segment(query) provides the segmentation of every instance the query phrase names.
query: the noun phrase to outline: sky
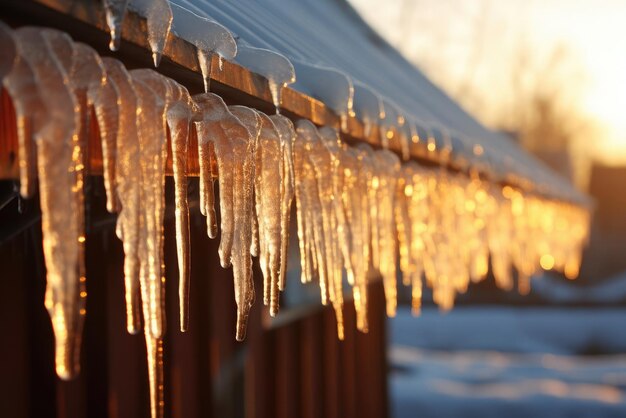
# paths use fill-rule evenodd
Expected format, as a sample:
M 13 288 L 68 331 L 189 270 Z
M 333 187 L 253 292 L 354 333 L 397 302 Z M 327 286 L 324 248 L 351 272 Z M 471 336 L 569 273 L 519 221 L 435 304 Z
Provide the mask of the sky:
M 571 107 L 593 121 L 596 134 L 589 138 L 589 147 L 583 144 L 593 158 L 608 164 L 626 164 L 626 0 L 385 0 L 384 4 L 378 0 L 349 0 L 365 20 L 437 84 L 458 100 L 468 110 L 489 126 L 498 126 L 498 110 L 510 97 L 510 76 L 522 48 L 536 67 L 543 68 L 555 49 L 563 50 L 563 56 L 556 75 L 562 83 Z M 466 93 L 468 89 L 481 92 L 470 99 Z

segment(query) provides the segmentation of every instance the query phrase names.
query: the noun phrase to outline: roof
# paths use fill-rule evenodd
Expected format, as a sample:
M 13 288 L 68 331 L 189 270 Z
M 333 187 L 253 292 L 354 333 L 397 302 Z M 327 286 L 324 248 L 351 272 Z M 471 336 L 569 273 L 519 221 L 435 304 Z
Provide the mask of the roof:
M 590 199 L 518 146 L 514 141 L 504 135 L 487 129 L 436 86 L 418 69 L 373 31 L 345 0 L 240 0 L 236 1 L 194 0 L 173 0 L 171 4 L 180 6 L 202 17 L 211 19 L 223 25 L 234 34 L 240 51 L 250 47 L 279 52 L 294 64 L 296 80 L 291 87 L 321 100 L 338 113 L 349 110 L 350 101 L 354 98 L 354 111 L 362 120 L 370 117 L 371 102 L 375 96 L 389 113 L 397 113 L 405 118 L 409 123 L 442 130 L 444 137 L 456 137 L 451 143 L 454 153 L 466 154 L 471 159 L 477 157 L 472 155 L 473 144 L 480 144 L 485 152 L 493 177 L 499 180 L 513 174 L 531 183 L 537 191 L 552 197 L 589 205 Z M 253 68 L 258 72 L 272 72 L 271 66 L 264 68 Z M 178 21 L 174 14 L 174 27 Z

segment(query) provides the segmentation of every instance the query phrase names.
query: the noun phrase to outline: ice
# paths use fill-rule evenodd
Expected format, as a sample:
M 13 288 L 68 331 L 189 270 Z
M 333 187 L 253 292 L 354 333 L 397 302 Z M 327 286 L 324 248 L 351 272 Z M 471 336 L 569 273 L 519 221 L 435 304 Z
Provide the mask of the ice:
M 343 172 L 343 189 L 340 194 L 345 213 L 346 220 L 349 230 L 349 243 L 350 265 L 352 269 L 353 293 L 355 307 L 357 318 L 357 329 L 364 332 L 368 331 L 367 312 L 367 275 L 369 267 L 369 222 L 367 193 L 362 192 L 368 188 L 368 184 L 371 179 L 367 168 L 363 166 L 363 154 L 356 148 L 346 148 L 341 151 L 341 168 Z M 350 274 L 348 270 L 348 281 L 350 281 Z
M 116 182 L 117 138 L 119 128 L 120 112 L 120 103 L 117 101 L 120 94 L 117 86 L 113 78 L 105 77 L 105 83 L 102 87 L 97 89 L 91 87 L 88 91 L 88 99 L 93 104 L 101 142 L 103 161 L 103 176 L 107 199 L 107 210 L 112 213 L 118 212 L 120 208 L 119 198 L 117 193 Z
M 144 320 L 144 335 L 146 343 L 150 389 L 151 414 L 153 418 L 163 417 L 163 386 L 162 341 L 165 331 L 165 281 L 163 259 L 163 224 L 165 204 L 164 194 L 165 176 L 165 169 L 167 157 L 167 145 L 165 111 L 165 104 L 161 97 L 136 75 L 132 73 L 131 80 L 137 99 L 137 126 L 140 154 L 139 164 L 140 178 L 140 197 L 139 260 L 140 264 L 139 277 L 141 294 L 142 312 Z
M 190 243 L 189 208 L 187 194 L 188 190 L 187 183 L 187 162 L 189 147 L 189 133 L 191 121 L 195 108 L 187 89 L 170 79 L 164 79 L 170 83 L 170 95 L 166 111 L 166 117 L 171 139 L 171 150 L 175 188 L 175 210 L 177 251 L 179 271 L 179 300 L 180 328 L 183 332 L 188 329 L 189 315 L 189 284 L 191 256 L 190 251 Z
M 130 8 L 137 12 L 147 20 L 147 32 L 148 42 L 152 52 L 154 66 L 158 67 L 164 49 L 170 32 L 173 18 L 172 10 L 168 0 L 130 0 Z
M 251 136 L 253 147 L 250 151 L 255 154 L 258 143 L 259 136 L 261 129 L 261 118 L 258 112 L 250 108 L 243 106 L 235 105 L 228 108 L 246 127 L 251 134 Z M 253 203 L 252 208 L 253 215 L 251 218 L 252 242 L 251 240 L 250 252 L 252 256 L 259 256 L 259 224 L 256 212 L 256 194 L 254 195 L 255 203 Z M 253 170 L 254 175 L 249 180 L 248 188 L 249 186 L 253 191 L 254 189 L 256 174 L 256 166 Z
M 39 28 L 24 27 L 15 31 L 19 56 L 27 61 L 33 71 L 43 105 L 42 112 L 36 120 L 33 131 L 37 147 L 37 154 L 44 254 L 46 262 L 47 280 L 45 303 L 51 318 L 55 336 L 55 362 L 58 376 L 64 379 L 74 378 L 80 369 L 79 354 L 86 295 L 80 247 L 85 238 L 80 228 L 83 222 L 81 218 L 82 208 L 78 207 L 81 200 L 78 195 L 82 195 L 82 184 L 77 184 L 76 170 L 83 170 L 73 159 L 76 144 L 74 140 L 77 135 L 78 118 L 67 117 L 74 114 L 77 104 L 72 94 L 68 74 L 64 72 L 55 55 L 48 47 Z
M 122 24 L 125 16 L 128 3 L 128 0 L 104 0 L 104 4 L 106 15 L 106 19 L 111 38 L 109 45 L 110 50 L 115 51 L 119 49 L 121 38 Z
M 219 250 L 220 260 L 223 267 L 233 266 L 233 270 L 237 316 L 236 339 L 240 341 L 245 337 L 247 320 L 251 306 L 254 301 L 254 286 L 252 280 L 252 264 L 250 255 L 251 237 L 252 233 L 250 222 L 252 215 L 252 191 L 250 180 L 254 171 L 254 140 L 246 127 L 228 109 L 220 97 L 210 93 L 204 93 L 193 97 L 199 108 L 196 124 L 199 150 L 206 149 L 208 142 L 213 144 L 219 175 L 220 203 L 222 237 Z
M 247 45 L 242 41 L 238 41 L 238 49 L 236 61 L 252 71 L 261 75 L 267 79 L 274 106 L 278 113 L 281 103 L 281 92 L 283 87 L 296 81 L 295 71 L 291 62 L 284 56 L 276 52 L 261 48 L 257 48 Z
M 282 200 L 281 189 L 283 170 L 283 160 L 281 138 L 272 121 L 267 115 L 259 112 L 261 123 L 261 128 L 255 154 L 255 189 L 256 215 L 258 223 L 259 237 L 259 257 L 261 269 L 264 277 L 264 303 L 270 307 L 270 315 L 275 316 L 278 310 L 280 270 L 282 211 Z
M 6 36 L 15 36 L 15 54 L 10 71 L 4 76 L 3 84 L 11 98 L 16 114 L 17 135 L 18 143 L 18 163 L 20 179 L 20 195 L 25 198 L 30 197 L 35 193 L 37 172 L 36 150 L 34 140 L 34 133 L 46 120 L 46 111 L 34 72 L 30 64 L 19 52 L 19 39 L 9 31 Z M 4 26 L 5 31 L 10 30 Z M 8 56 L 10 59 L 10 48 Z
M 344 179 L 345 173 L 343 163 L 344 150 L 345 146 L 341 140 L 337 131 L 333 128 L 328 127 L 324 127 L 319 130 L 320 136 L 326 148 L 330 155 L 331 163 L 331 169 L 329 172 L 332 181 L 333 205 L 335 223 L 337 234 L 337 248 L 340 252 L 340 257 L 346 270 L 349 284 L 354 285 L 354 272 L 352 266 L 349 247 L 349 243 L 350 237 L 342 197 L 344 190 Z
M 428 190 L 427 185 L 428 179 L 422 169 L 416 163 L 407 163 L 403 168 L 404 190 L 400 190 L 400 199 L 404 195 L 405 202 L 400 204 L 406 205 L 408 218 L 404 218 L 406 233 L 410 239 L 406 248 L 408 260 L 402 260 L 404 253 L 400 251 L 401 260 L 400 264 L 403 272 L 403 284 L 412 286 L 412 311 L 414 315 L 419 314 L 421 307 L 423 263 L 427 228 L 428 204 L 427 205 Z M 401 234 L 399 227 L 397 232 Z M 403 245 L 401 239 L 399 245 Z
M 384 118 L 385 112 L 383 101 L 380 95 L 364 84 L 354 80 L 354 91 L 353 104 L 355 115 L 364 123 L 364 137 L 369 137 L 372 132 L 372 128 L 377 125 L 380 119 Z
M 316 275 L 318 276 L 322 303 L 327 304 L 329 297 L 328 281 L 323 235 L 322 207 L 318 191 L 316 171 L 310 158 L 311 153 L 318 138 L 315 126 L 311 122 L 304 120 L 299 120 L 296 125 L 297 138 L 294 144 L 294 159 L 295 191 L 298 225 L 298 235 L 300 244 L 302 273 L 302 282 L 311 282 Z
M 139 250 L 140 270 L 139 275 L 144 319 L 147 329 L 154 338 L 163 337 L 165 326 L 164 299 L 163 244 L 163 224 L 165 204 L 164 198 L 165 169 L 167 157 L 167 145 L 165 111 L 165 103 L 159 95 L 131 71 L 132 84 L 138 99 L 137 123 L 140 153 L 140 192 L 141 206 Z
M 298 134 L 305 138 L 309 146 L 308 156 L 313 167 L 316 186 L 307 193 L 317 193 L 321 211 L 313 212 L 316 219 L 313 231 L 316 237 L 316 245 L 319 241 L 319 262 L 321 266 L 319 270 L 320 278 L 320 283 L 327 283 L 328 297 L 332 304 L 335 311 L 337 322 L 337 330 L 339 339 L 344 339 L 343 310 L 342 261 L 337 229 L 337 219 L 335 209 L 333 174 L 335 167 L 335 162 L 318 133 L 314 125 L 307 121 L 298 121 Z
M 139 248 L 141 211 L 140 206 L 141 171 L 137 164 L 141 157 L 140 147 L 137 126 L 137 119 L 138 101 L 131 78 L 122 63 L 112 58 L 103 58 L 108 81 L 112 81 L 117 86 L 118 124 L 115 163 L 115 186 L 120 207 L 116 230 L 117 236 L 122 240 L 124 252 L 124 271 L 126 314 L 127 331 L 131 334 L 137 334 L 141 327 L 141 298 L 139 278 L 140 260 Z
M 393 153 L 387 150 L 373 151 L 369 146 L 361 146 L 362 150 L 368 154 L 369 164 L 372 170 L 372 177 L 371 186 L 368 191 L 371 221 L 371 229 L 372 263 L 374 267 L 378 269 L 383 279 L 385 294 L 387 315 L 391 317 L 395 314 L 397 286 L 396 281 L 396 264 L 397 260 L 396 249 L 396 236 L 394 216 L 394 209 L 397 179 L 400 168 L 399 158 Z
M 187 197 L 187 162 L 189 129 L 193 111 L 193 105 L 190 95 L 184 87 L 152 70 L 146 69 L 131 70 L 133 78 L 138 79 L 147 85 L 164 101 L 166 122 L 169 129 L 171 141 L 171 154 L 172 158 L 175 190 L 175 209 L 177 253 L 179 276 L 179 304 L 180 326 L 181 331 L 186 331 L 188 327 L 189 295 L 189 267 L 190 263 L 189 212 Z
M 295 87 L 304 92 L 321 101 L 340 116 L 342 130 L 347 130 L 347 125 L 348 115 L 353 114 L 353 98 L 354 90 L 351 78 L 347 74 L 335 69 L 306 63 L 298 61 L 293 62 L 297 74 L 301 76 L 296 81 Z
M 164 409 L 165 404 L 164 385 L 163 349 L 163 342 L 162 338 L 156 338 L 146 331 L 144 335 L 146 346 L 148 375 L 149 389 L 151 418 L 161 418 L 165 416 Z
M 211 54 L 218 54 L 221 69 L 221 63 L 223 59 L 232 60 L 237 53 L 237 45 L 231 33 L 224 27 L 218 23 L 210 19 L 199 16 L 183 7 L 171 1 L 171 7 L 173 16 L 172 27 L 172 32 L 182 38 L 195 45 L 197 49 L 199 63 L 203 77 L 205 92 L 209 91 L 210 78 L 211 72 Z
M 281 190 L 281 239 L 280 262 L 279 290 L 284 290 L 287 267 L 289 236 L 291 207 L 294 196 L 294 190 L 295 186 L 294 181 L 293 148 L 293 144 L 296 138 L 295 130 L 292 121 L 281 115 L 274 115 L 270 117 L 279 133 L 281 142 L 282 161 Z

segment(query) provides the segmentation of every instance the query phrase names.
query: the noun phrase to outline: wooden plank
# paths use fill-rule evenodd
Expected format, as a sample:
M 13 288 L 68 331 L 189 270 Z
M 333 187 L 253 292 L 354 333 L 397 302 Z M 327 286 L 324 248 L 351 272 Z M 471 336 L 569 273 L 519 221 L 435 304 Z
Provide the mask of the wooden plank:
M 313 418 L 322 417 L 326 401 L 323 391 L 323 336 L 322 332 L 323 320 L 323 313 L 319 312 L 316 314 L 311 314 L 307 317 L 301 320 L 300 332 L 301 380 L 300 378 L 301 398 L 301 411 L 300 416 L 303 418 Z

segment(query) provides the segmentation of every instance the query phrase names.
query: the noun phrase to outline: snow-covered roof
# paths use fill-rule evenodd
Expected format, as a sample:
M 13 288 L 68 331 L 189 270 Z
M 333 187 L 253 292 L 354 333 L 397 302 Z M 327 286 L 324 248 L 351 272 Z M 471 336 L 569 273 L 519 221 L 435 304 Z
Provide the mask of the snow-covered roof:
M 295 82 L 290 87 L 319 99 L 340 115 L 354 111 L 360 119 L 374 118 L 372 109 L 385 108 L 387 112 L 403 116 L 409 123 L 443 130 L 448 137 L 454 136 L 453 153 L 470 154 L 477 143 L 482 146 L 491 171 L 499 180 L 514 175 L 531 183 L 537 191 L 550 196 L 586 205 L 590 203 L 588 197 L 576 190 L 569 182 L 557 175 L 506 136 L 487 129 L 432 83 L 414 66 L 372 30 L 345 0 L 241 0 L 233 1 L 211 0 L 171 0 L 172 8 L 180 11 L 173 16 L 173 28 L 189 25 L 194 16 L 216 21 L 232 32 L 237 42 L 238 53 L 234 60 L 269 79 L 275 73 L 281 72 L 280 84 L 290 77 L 285 77 L 284 60 L 272 60 L 271 54 L 261 60 L 263 52 L 273 51 L 287 58 L 295 70 Z M 181 14 L 181 8 L 194 13 Z

